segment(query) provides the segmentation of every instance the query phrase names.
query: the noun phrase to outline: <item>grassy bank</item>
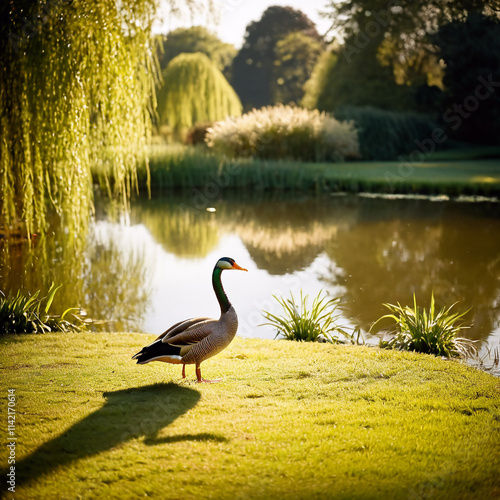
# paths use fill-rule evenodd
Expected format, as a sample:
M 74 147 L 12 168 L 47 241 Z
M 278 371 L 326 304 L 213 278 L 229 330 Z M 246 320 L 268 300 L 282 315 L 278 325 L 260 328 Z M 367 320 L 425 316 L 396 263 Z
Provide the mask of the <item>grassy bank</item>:
M 432 155 L 422 162 L 399 161 L 389 162 L 310 163 L 291 161 L 267 161 L 243 159 L 235 160 L 224 159 L 197 149 L 178 146 L 174 147 L 156 147 L 151 150 L 150 159 L 151 186 L 153 191 L 196 188 L 218 193 L 223 189 L 276 190 L 330 192 L 343 191 L 351 192 L 440 194 L 496 196 L 500 194 L 500 159 L 473 159 L 473 153 L 457 154 L 456 159 L 451 152 L 434 161 Z M 147 172 L 143 169 L 139 173 L 139 182 L 143 191 L 147 188 Z
M 139 334 L 43 335 L 3 337 L 1 356 L 3 394 L 2 419 L 6 423 L 7 389 L 16 389 L 16 498 L 132 498 L 148 496 L 159 498 L 308 498 L 424 499 L 429 498 L 489 498 L 500 493 L 498 466 L 500 455 L 500 379 L 460 364 L 414 353 L 392 352 L 364 347 L 237 339 L 222 354 L 204 363 L 203 372 L 207 378 L 225 377 L 220 384 L 194 385 L 193 367 L 188 367 L 189 382 L 180 382 L 180 367 L 166 364 L 135 365 L 129 357 L 151 337 Z M 9 450 L 3 445 L 1 459 L 3 476 Z

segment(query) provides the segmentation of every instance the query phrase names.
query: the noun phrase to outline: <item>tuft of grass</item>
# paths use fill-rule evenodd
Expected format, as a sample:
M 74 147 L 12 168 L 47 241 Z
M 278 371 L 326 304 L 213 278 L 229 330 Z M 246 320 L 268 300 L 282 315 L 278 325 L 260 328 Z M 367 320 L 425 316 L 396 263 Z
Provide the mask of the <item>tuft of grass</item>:
M 431 297 L 430 310 L 421 309 L 417 306 L 415 293 L 413 299 L 414 303 L 413 307 L 389 304 L 383 305 L 391 311 L 391 314 L 384 315 L 375 322 L 372 327 L 384 319 L 392 319 L 395 323 L 396 328 L 394 337 L 380 345 L 384 347 L 412 351 L 448 357 L 466 357 L 471 352 L 476 352 L 472 341 L 457 336 L 462 329 L 469 328 L 461 321 L 468 311 L 460 313 L 452 313 L 451 311 L 455 304 L 447 308 L 443 307 L 440 311 L 436 313 L 434 293 Z
M 39 336 L 3 336 L 0 360 L 4 398 L 14 388 L 16 401 L 16 498 L 38 499 L 51 498 L 216 498 L 221 500 L 254 498 L 313 499 L 481 499 L 494 497 L 500 488 L 499 463 L 500 404 L 499 379 L 457 362 L 411 352 L 382 350 L 372 347 L 235 338 L 226 350 L 202 364 L 207 378 L 225 377 L 217 384 L 194 384 L 194 367 L 187 366 L 187 380 L 182 380 L 180 366 L 163 363 L 136 365 L 130 355 L 155 336 L 129 333 L 64 335 L 53 333 Z M 0 473 L 7 473 L 9 449 L 0 446 Z M 0 418 L 7 422 L 7 400 L 0 407 Z
M 304 296 L 301 289 L 300 296 L 300 304 L 297 303 L 295 298 L 291 292 L 289 299 L 273 295 L 284 311 L 284 315 L 280 316 L 267 311 L 262 311 L 268 322 L 263 324 L 276 327 L 277 331 L 276 338 L 280 336 L 287 340 L 310 342 L 346 343 L 346 338 L 354 342 L 356 333 L 359 339 L 360 331 L 356 330 L 355 334 L 350 335 L 337 324 L 341 314 L 339 310 L 340 302 L 339 298 L 328 299 L 327 295 L 322 296 L 322 291 L 314 298 L 310 309 L 308 305 L 308 295 Z
M 54 331 L 64 332 L 73 331 L 81 331 L 85 329 L 85 323 L 75 312 L 78 308 L 69 308 L 60 315 L 50 314 L 50 310 L 56 293 L 62 285 L 56 286 L 52 284 L 46 296 L 39 298 L 40 290 L 36 291 L 33 295 L 24 295 L 19 289 L 15 296 L 10 295 L 6 296 L 0 291 L 2 295 L 0 298 L 0 334 L 17 333 L 44 333 Z M 71 321 L 67 318 L 72 317 Z

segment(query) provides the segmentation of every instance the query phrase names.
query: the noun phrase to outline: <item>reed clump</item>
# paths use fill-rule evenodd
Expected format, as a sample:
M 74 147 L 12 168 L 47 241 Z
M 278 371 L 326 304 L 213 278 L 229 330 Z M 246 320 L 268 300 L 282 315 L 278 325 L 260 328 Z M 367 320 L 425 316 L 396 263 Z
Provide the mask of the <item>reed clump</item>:
M 0 334 L 19 333 L 38 333 L 57 332 L 80 331 L 86 330 L 86 324 L 84 320 L 77 312 L 78 308 L 69 308 L 60 315 L 50 314 L 51 307 L 56 293 L 60 287 L 51 285 L 47 295 L 40 298 L 40 290 L 36 291 L 33 295 L 25 295 L 19 289 L 15 295 L 9 295 L 0 297 Z
M 458 196 L 465 195 L 497 196 L 500 192 L 500 161 L 492 159 L 456 162 L 450 161 L 405 164 L 403 170 L 400 162 L 358 162 L 334 163 L 252 158 L 230 158 L 199 146 L 163 145 L 149 147 L 149 171 L 146 163 L 137 170 L 140 192 L 147 192 L 150 174 L 152 191 L 199 188 L 211 197 L 227 189 L 277 190 L 319 193 L 344 191 L 353 193 L 366 192 L 370 193 L 436 195 Z
M 310 309 L 308 305 L 308 295 L 304 295 L 301 289 L 299 303 L 291 293 L 288 299 L 274 295 L 273 296 L 284 311 L 283 315 L 274 314 L 269 311 L 263 311 L 264 317 L 269 321 L 263 324 L 276 327 L 277 331 L 276 336 L 289 340 L 309 342 L 327 342 L 335 344 L 344 343 L 359 343 L 360 334 L 359 330 L 355 330 L 354 334 L 349 333 L 338 324 L 341 316 L 339 298 L 329 298 L 321 292 L 314 298 Z
M 473 342 L 467 339 L 458 337 L 459 332 L 468 327 L 463 324 L 462 319 L 469 312 L 455 313 L 451 311 L 455 305 L 436 311 L 434 295 L 432 293 L 430 306 L 428 310 L 418 307 L 415 294 L 413 298 L 413 307 L 390 304 L 383 304 L 391 313 L 380 317 L 371 328 L 384 319 L 390 319 L 394 321 L 393 337 L 389 341 L 381 342 L 381 347 L 418 352 L 447 357 L 467 357 L 471 352 L 475 354 L 476 350 Z

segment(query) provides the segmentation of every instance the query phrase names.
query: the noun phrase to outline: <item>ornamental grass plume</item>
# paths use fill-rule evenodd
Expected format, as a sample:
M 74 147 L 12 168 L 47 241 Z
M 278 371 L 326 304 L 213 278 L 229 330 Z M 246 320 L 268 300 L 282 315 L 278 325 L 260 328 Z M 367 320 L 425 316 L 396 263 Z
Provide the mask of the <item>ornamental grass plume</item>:
M 308 161 L 343 161 L 347 159 L 356 159 L 360 157 L 359 150 L 358 134 L 353 122 L 340 122 L 331 115 L 317 110 L 309 110 L 289 105 L 271 106 L 249 112 L 238 118 L 230 118 L 216 123 L 207 132 L 206 141 L 208 146 L 214 150 L 230 157 L 251 157 L 265 159 L 288 159 Z

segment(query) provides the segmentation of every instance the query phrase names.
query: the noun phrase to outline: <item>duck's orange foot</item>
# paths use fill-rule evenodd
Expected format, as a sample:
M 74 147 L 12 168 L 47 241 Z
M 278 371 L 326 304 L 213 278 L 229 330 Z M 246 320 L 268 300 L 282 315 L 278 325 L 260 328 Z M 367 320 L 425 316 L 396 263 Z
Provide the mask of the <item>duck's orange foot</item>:
M 222 381 L 224 379 L 222 378 L 212 380 L 208 380 L 201 378 L 197 380 L 196 383 L 217 383 Z
M 201 368 L 198 366 L 196 366 L 196 369 L 197 383 L 216 383 L 221 381 L 224 379 L 207 380 L 202 378 L 201 375 Z

